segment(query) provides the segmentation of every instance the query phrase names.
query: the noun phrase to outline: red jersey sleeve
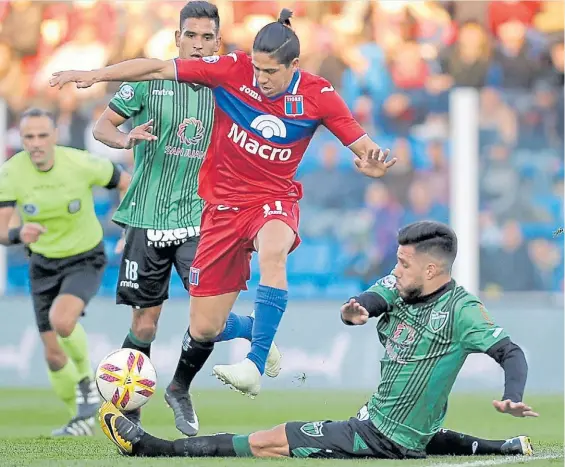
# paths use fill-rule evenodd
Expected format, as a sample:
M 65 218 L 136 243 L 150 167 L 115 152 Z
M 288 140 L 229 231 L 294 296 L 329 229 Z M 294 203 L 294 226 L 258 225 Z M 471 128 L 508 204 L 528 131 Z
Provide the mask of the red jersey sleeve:
M 320 82 L 319 110 L 322 123 L 329 130 L 339 139 L 344 146 L 349 146 L 367 133 L 354 118 L 351 112 L 341 97 L 328 82 Z
M 176 73 L 176 80 L 179 82 L 187 82 L 199 84 L 209 87 L 215 87 L 221 85 L 234 76 L 234 70 L 242 61 L 242 59 L 245 54 L 241 52 L 234 52 L 226 55 L 205 57 L 198 59 L 183 59 L 177 58 L 174 60 Z

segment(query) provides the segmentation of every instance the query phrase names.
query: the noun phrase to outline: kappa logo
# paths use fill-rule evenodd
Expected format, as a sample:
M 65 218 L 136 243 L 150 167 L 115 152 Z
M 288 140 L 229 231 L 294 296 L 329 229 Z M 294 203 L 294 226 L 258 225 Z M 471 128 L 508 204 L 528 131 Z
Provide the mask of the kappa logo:
M 322 432 L 324 422 L 318 421 L 320 422 L 310 422 L 303 425 L 300 429 L 301 433 L 302 432 L 308 436 L 315 437 L 322 437 L 324 436 Z
M 260 133 L 262 137 L 266 139 L 270 139 L 274 137 L 282 138 L 286 138 L 287 134 L 287 130 L 284 122 L 277 117 L 272 115 L 260 115 L 254 119 L 251 123 L 250 127 Z

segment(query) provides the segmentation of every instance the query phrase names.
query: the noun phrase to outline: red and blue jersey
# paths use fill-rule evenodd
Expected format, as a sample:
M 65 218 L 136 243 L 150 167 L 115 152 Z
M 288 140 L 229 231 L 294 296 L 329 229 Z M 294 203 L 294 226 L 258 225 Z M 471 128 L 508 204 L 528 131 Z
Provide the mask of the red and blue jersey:
M 286 92 L 269 99 L 261 93 L 255 79 L 251 58 L 243 52 L 235 52 L 223 56 L 205 57 L 201 59 L 175 59 L 177 81 L 200 84 L 212 89 L 216 104 L 213 128 L 210 145 L 199 175 L 199 194 L 208 203 L 244 207 L 276 200 L 298 201 L 302 196 L 302 185 L 294 179 L 299 164 L 316 129 L 321 125 L 326 126 L 344 145 L 349 146 L 367 134 L 357 122 L 342 99 L 327 80 L 305 71 L 296 71 Z

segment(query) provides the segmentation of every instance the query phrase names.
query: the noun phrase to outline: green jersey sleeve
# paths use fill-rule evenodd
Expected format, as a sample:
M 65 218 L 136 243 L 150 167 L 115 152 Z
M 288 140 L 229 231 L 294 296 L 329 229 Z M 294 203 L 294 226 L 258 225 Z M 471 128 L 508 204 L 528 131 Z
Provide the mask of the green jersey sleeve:
M 496 325 L 488 313 L 483 304 L 479 302 L 466 304 L 460 308 L 456 316 L 455 324 L 456 328 L 456 333 L 459 337 L 459 341 L 465 350 L 470 353 L 484 353 L 495 344 L 508 336 L 508 334 L 503 328 Z
M 390 274 L 378 280 L 374 285 L 369 288 L 366 292 L 370 292 L 379 294 L 387 303 L 391 307 L 398 297 L 398 292 L 396 288 L 396 277 L 392 274 Z
M 8 163 L 4 163 L 0 168 L 0 203 L 6 205 L 12 203 L 17 202 L 17 194 L 15 186 L 16 177 L 11 177 Z
M 145 105 L 145 98 L 147 94 L 148 86 L 148 82 L 124 82 L 110 101 L 109 106 L 112 110 L 124 118 L 128 119 L 139 113 Z

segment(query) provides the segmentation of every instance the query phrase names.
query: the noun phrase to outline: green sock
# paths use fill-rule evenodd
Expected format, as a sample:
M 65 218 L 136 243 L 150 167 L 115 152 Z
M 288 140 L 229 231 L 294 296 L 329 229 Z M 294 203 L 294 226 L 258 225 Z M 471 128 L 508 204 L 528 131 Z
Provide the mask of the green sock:
M 61 399 L 68 409 L 71 417 L 73 417 L 76 413 L 76 385 L 79 380 L 78 370 L 72 360 L 69 358 L 64 367 L 59 370 L 55 371 L 48 369 L 48 375 L 52 386 L 57 396 Z
M 71 358 L 75 365 L 79 375 L 79 381 L 80 381 L 87 377 L 93 379 L 94 375 L 89 358 L 87 336 L 83 327 L 80 323 L 76 323 L 74 330 L 68 337 L 64 338 L 58 336 L 58 340 L 65 353 Z
M 233 447 L 237 457 L 253 457 L 249 442 L 249 435 L 235 435 L 232 440 Z

